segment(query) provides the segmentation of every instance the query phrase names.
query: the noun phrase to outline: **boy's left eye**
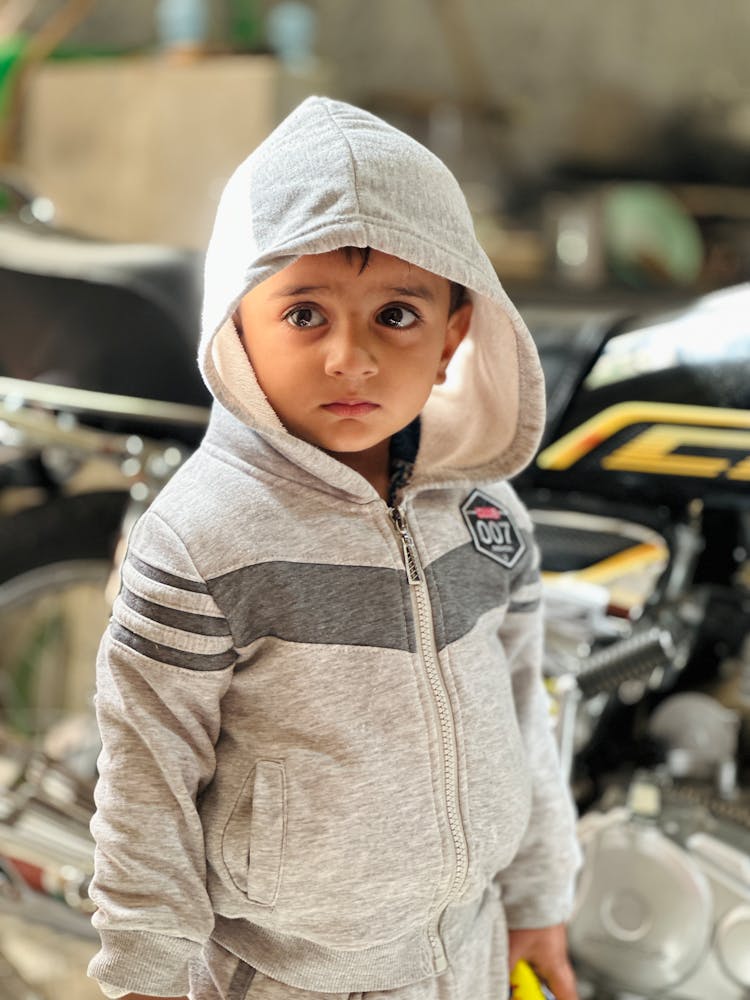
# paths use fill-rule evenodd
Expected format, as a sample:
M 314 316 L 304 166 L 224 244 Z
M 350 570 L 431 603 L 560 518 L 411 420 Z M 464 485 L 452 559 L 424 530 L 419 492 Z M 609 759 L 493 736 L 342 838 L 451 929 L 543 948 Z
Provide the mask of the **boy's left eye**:
M 386 326 L 399 329 L 406 329 L 412 326 L 419 321 L 419 317 L 416 312 L 404 306 L 398 305 L 394 305 L 384 308 L 378 315 L 378 321 Z

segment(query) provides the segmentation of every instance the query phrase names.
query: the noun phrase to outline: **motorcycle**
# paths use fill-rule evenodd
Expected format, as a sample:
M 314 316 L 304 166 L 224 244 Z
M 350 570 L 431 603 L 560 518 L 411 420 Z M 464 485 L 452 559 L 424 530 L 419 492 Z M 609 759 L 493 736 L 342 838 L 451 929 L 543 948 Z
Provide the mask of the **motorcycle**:
M 537 461 L 515 483 L 535 521 L 545 571 L 548 641 L 545 667 L 563 760 L 581 816 L 579 828 L 584 857 L 569 936 L 582 996 L 741 1000 L 750 990 L 750 511 L 747 486 L 750 476 L 750 286 L 740 286 L 645 316 L 606 311 L 520 306 L 540 350 L 548 386 L 548 425 Z M 129 527 L 200 440 L 207 417 L 207 397 L 192 359 L 197 341 L 198 263 L 194 255 L 159 248 L 111 246 L 60 231 L 34 218 L 33 200 L 20 197 L 20 214 L 0 220 L 0 295 L 9 332 L 0 346 L 0 628 L 4 637 L 0 674 L 0 712 L 6 723 L 0 744 L 0 913 L 18 913 L 79 936 L 90 934 L 87 886 L 94 860 L 89 828 L 97 742 L 90 709 L 94 648 L 103 629 Z
M 0 349 L 0 679 L 0 918 L 48 929 L 52 949 L 61 940 L 95 942 L 87 886 L 93 871 L 93 843 L 89 832 L 98 741 L 92 710 L 94 656 L 117 584 L 117 566 L 132 523 L 200 440 L 207 421 L 208 394 L 195 367 L 201 262 L 198 254 L 151 246 L 107 244 L 56 228 L 48 219 L 49 208 L 12 179 L 2 181 L 12 212 L 0 217 L 0 300 L 3 304 L 4 331 Z M 17 970 L 7 982 L 13 996 L 36 997 L 27 981 L 21 987 Z
M 581 816 L 578 833 L 584 855 L 568 937 L 584 996 L 740 1000 L 750 992 L 750 408 L 750 285 L 715 293 L 664 314 L 565 327 L 559 315 L 525 314 L 539 347 L 549 388 L 549 423 L 537 461 L 516 483 L 532 513 L 547 575 L 548 640 L 546 670 L 559 712 L 561 748 Z

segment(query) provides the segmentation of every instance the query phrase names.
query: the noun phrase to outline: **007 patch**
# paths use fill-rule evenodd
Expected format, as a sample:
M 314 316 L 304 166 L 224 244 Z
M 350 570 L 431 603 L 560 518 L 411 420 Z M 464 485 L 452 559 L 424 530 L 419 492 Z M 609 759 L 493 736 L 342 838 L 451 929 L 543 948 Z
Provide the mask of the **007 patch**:
M 475 549 L 480 553 L 492 559 L 507 569 L 514 567 L 526 550 L 526 544 L 503 507 L 495 500 L 482 491 L 475 489 L 461 505 L 460 510 L 470 532 Z

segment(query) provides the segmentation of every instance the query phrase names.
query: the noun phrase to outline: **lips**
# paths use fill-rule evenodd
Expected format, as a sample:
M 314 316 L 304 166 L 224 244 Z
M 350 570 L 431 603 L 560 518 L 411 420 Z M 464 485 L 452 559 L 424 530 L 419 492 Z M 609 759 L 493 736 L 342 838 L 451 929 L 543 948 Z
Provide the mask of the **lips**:
M 323 405 L 323 409 L 337 416 L 353 418 L 366 416 L 379 408 L 379 404 L 366 401 L 338 401 Z

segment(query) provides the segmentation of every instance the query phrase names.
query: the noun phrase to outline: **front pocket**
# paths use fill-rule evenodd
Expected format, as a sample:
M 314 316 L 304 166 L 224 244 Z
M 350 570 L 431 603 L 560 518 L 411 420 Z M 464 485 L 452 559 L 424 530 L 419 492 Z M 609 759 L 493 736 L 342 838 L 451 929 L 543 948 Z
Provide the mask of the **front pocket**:
M 275 761 L 260 760 L 244 784 L 224 831 L 222 847 L 225 862 L 234 883 L 251 901 L 264 905 L 274 905 L 279 889 L 285 833 L 286 803 L 285 777 L 283 764 Z

